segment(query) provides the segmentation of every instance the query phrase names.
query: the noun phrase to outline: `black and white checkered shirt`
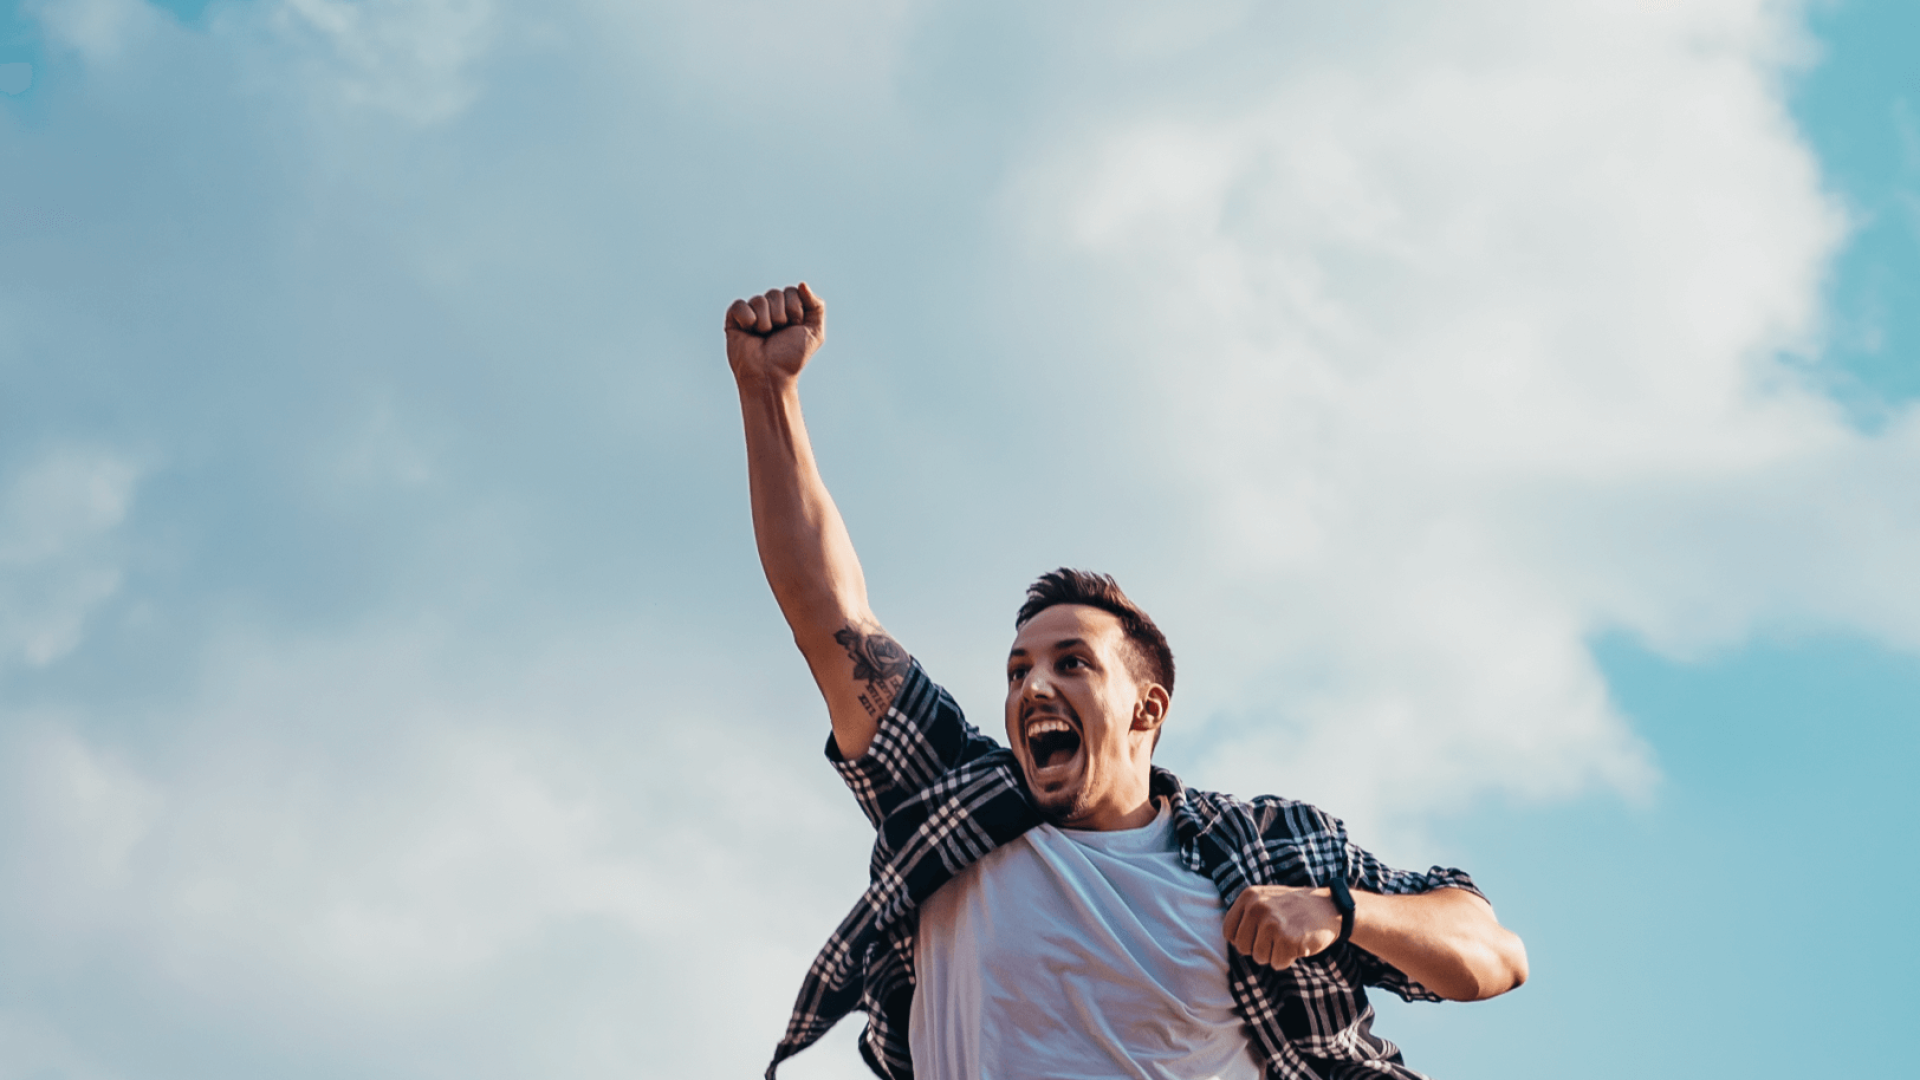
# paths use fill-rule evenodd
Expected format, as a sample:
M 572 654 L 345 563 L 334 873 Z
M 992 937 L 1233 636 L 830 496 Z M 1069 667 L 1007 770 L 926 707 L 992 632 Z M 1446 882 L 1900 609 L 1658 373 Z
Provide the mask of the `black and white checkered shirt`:
M 918 906 L 961 870 L 1043 821 L 1027 796 L 1015 757 L 969 724 L 952 698 L 915 663 L 862 758 L 847 762 L 829 737 L 826 751 L 878 832 L 871 862 L 870 885 L 811 965 L 767 1077 L 772 1080 L 780 1062 L 810 1045 L 856 1006 L 869 1016 L 861 1054 L 876 1074 L 891 1080 L 913 1076 L 908 1040 Z M 1279 970 L 1257 965 L 1228 949 L 1231 989 L 1267 1076 L 1276 1080 L 1349 1080 L 1421 1076 L 1403 1065 L 1396 1046 L 1370 1032 L 1373 1013 L 1363 987 L 1380 986 L 1408 1000 L 1441 1000 L 1394 967 L 1348 942 Z M 1424 874 L 1392 869 L 1349 841 L 1341 821 L 1307 804 L 1269 796 L 1248 800 L 1183 787 L 1173 774 L 1155 767 L 1150 792 L 1170 800 L 1181 855 L 1188 868 L 1213 880 L 1227 906 L 1250 884 L 1320 886 L 1339 874 L 1354 888 L 1384 894 L 1412 894 L 1447 886 L 1478 891 L 1463 871 L 1434 867 Z

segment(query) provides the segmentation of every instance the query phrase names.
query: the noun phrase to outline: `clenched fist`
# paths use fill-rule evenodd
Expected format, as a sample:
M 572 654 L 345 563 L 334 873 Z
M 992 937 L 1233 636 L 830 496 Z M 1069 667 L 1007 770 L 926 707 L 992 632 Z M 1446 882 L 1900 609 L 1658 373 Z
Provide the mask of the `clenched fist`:
M 1256 963 L 1282 969 L 1299 959 L 1324 951 L 1338 939 L 1342 920 L 1327 888 L 1252 885 L 1243 890 L 1225 917 L 1224 932 L 1230 946 Z
M 733 302 L 727 311 L 725 325 L 728 359 L 737 381 L 789 381 L 798 376 L 808 360 L 825 340 L 825 304 L 803 281 L 794 287 L 770 290 L 763 295 Z

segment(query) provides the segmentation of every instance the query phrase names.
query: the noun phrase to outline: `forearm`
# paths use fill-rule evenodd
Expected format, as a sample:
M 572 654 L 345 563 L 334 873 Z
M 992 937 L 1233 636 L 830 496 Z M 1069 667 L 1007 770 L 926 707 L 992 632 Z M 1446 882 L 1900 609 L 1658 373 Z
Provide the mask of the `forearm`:
M 796 379 L 748 379 L 739 380 L 739 388 L 747 451 L 752 516 L 758 552 L 770 586 L 800 648 L 812 659 L 815 652 L 835 650 L 834 634 L 847 626 L 872 622 L 863 575 L 847 529 L 819 473 L 803 421 Z
M 1524 983 L 1528 973 L 1525 949 L 1519 937 L 1498 924 L 1491 907 L 1480 897 L 1464 889 L 1445 888 L 1422 894 L 1392 896 L 1354 890 L 1355 918 L 1351 941 L 1389 963 L 1444 998 L 1461 1001 L 1483 1000 L 1506 992 Z

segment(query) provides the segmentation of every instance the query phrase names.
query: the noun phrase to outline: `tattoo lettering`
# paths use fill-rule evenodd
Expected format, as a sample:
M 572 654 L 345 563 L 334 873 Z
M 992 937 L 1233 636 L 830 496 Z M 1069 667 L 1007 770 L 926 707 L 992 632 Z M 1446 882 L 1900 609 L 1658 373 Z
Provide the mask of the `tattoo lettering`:
M 883 632 L 863 632 L 852 624 L 834 633 L 835 640 L 845 648 L 854 666 L 853 677 L 866 684 L 866 692 L 859 695 L 860 702 L 870 716 L 877 718 L 891 703 L 910 668 L 911 658 L 899 643 Z

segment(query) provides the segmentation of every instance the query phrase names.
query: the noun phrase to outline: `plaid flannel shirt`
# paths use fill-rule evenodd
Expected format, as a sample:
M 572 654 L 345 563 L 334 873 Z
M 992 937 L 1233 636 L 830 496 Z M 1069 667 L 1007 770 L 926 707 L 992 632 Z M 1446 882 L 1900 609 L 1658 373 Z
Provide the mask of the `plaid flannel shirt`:
M 781 1061 L 812 1044 L 856 1006 L 869 1016 L 860 1051 L 874 1072 L 887 1080 L 908 1080 L 913 1074 L 908 1042 L 918 906 L 946 882 L 989 852 L 1043 821 L 1028 797 L 1014 756 L 968 723 L 949 694 L 930 680 L 916 662 L 883 718 L 867 753 L 847 761 L 829 736 L 826 752 L 877 830 L 868 887 L 812 964 L 766 1078 L 772 1080 Z M 1230 987 L 1268 1077 L 1274 1080 L 1355 1080 L 1380 1077 L 1421 1078 L 1403 1064 L 1396 1046 L 1370 1031 L 1373 1012 L 1363 987 L 1380 986 L 1408 1000 L 1441 1000 L 1396 968 L 1349 942 L 1279 970 L 1257 965 L 1229 949 Z M 1354 888 L 1384 894 L 1420 893 L 1445 886 L 1478 891 L 1465 872 L 1437 867 L 1421 874 L 1389 868 L 1348 839 L 1341 821 L 1307 804 L 1269 796 L 1249 800 L 1183 787 L 1173 773 L 1154 767 L 1150 792 L 1170 800 L 1180 854 L 1188 868 L 1213 880 L 1227 906 L 1250 884 L 1322 886 L 1338 874 Z

